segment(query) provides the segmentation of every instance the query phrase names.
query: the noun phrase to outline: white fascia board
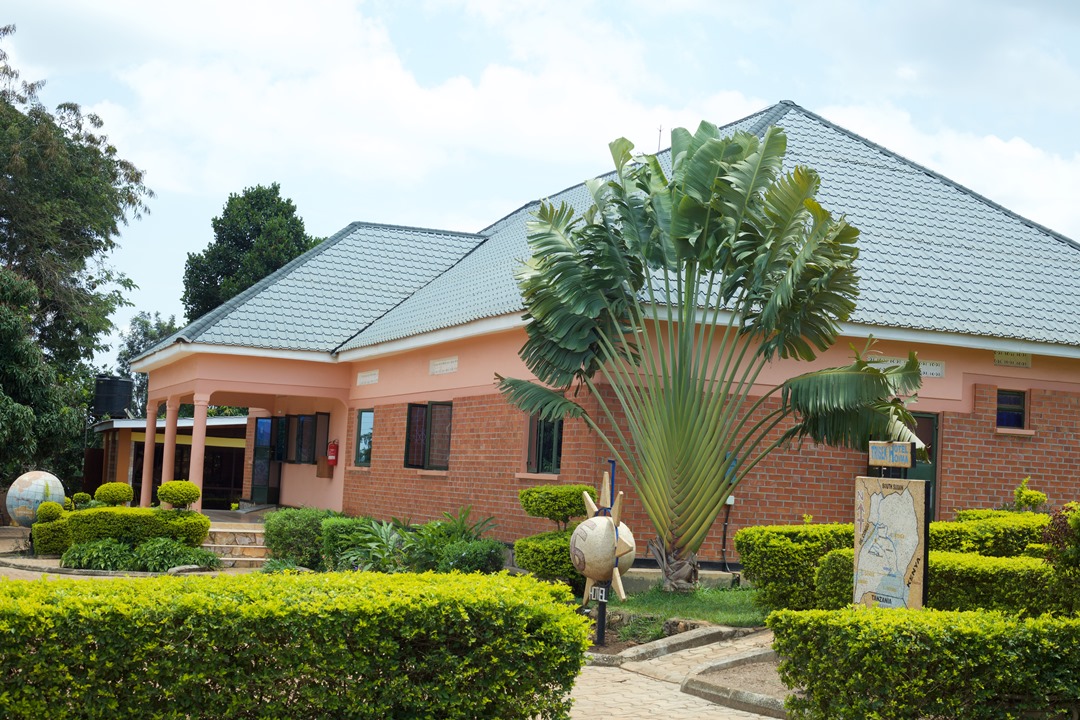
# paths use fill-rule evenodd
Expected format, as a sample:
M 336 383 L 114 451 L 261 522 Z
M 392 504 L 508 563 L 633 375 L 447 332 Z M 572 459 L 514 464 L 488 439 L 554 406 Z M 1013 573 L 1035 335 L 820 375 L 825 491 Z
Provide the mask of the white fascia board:
M 173 363 L 186 357 L 198 354 L 207 355 L 228 355 L 233 356 L 267 358 L 335 364 L 338 360 L 327 351 L 313 351 L 279 350 L 253 347 L 196 343 L 191 343 L 180 341 L 135 362 L 131 366 L 133 371 L 146 373 L 150 371 Z
M 338 355 L 338 360 L 345 362 L 366 360 L 455 341 L 503 332 L 525 327 L 525 321 L 519 311 L 511 315 L 505 315 L 477 320 L 461 325 L 420 334 L 400 339 L 345 351 Z
M 1033 341 L 945 332 L 876 326 L 852 323 L 844 323 L 840 326 L 842 336 L 867 337 L 872 335 L 877 339 L 901 342 L 939 345 L 980 350 L 1023 353 L 1040 356 L 1080 359 L 1080 347 L 1076 346 L 1045 343 Z

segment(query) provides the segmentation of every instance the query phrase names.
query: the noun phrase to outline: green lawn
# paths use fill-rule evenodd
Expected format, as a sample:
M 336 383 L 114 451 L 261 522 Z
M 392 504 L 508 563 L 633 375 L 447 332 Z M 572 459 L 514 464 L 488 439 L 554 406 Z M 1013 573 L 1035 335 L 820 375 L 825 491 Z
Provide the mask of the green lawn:
M 736 627 L 755 627 L 764 625 L 764 613 L 754 605 L 755 589 L 736 589 L 702 588 L 687 594 L 665 592 L 658 586 L 645 592 L 630 595 L 624 603 L 614 596 L 609 602 L 609 610 L 629 613 L 640 617 L 633 620 L 628 627 L 619 631 L 620 638 L 646 641 L 660 637 L 662 625 L 665 619 L 676 618 L 707 621 L 714 624 Z

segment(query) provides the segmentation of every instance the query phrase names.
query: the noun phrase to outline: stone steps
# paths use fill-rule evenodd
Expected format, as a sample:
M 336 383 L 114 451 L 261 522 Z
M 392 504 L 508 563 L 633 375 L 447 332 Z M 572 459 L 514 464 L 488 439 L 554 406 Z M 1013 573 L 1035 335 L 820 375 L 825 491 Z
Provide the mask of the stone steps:
M 262 525 L 253 523 L 213 523 L 211 527 L 207 539 L 201 547 L 215 553 L 221 558 L 223 568 L 259 568 L 268 556 L 268 551 L 264 543 L 264 533 Z

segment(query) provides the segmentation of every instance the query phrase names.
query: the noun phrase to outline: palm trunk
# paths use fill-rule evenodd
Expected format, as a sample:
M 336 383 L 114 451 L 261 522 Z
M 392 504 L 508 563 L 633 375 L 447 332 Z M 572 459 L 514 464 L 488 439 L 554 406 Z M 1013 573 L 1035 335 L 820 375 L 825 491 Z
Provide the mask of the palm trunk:
M 687 553 L 685 558 L 679 548 L 669 550 L 660 538 L 649 539 L 647 545 L 648 549 L 662 571 L 664 590 L 670 592 L 690 592 L 698 587 L 699 571 L 699 565 L 696 553 Z

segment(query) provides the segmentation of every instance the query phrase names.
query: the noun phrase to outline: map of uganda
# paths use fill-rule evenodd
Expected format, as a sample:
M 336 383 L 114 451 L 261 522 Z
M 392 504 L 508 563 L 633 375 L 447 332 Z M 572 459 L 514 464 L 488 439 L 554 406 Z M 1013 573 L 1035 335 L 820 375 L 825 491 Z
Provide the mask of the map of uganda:
M 857 477 L 856 482 L 855 505 L 855 570 L 854 603 L 893 608 L 922 608 L 924 574 L 925 485 L 923 481 L 865 477 Z

